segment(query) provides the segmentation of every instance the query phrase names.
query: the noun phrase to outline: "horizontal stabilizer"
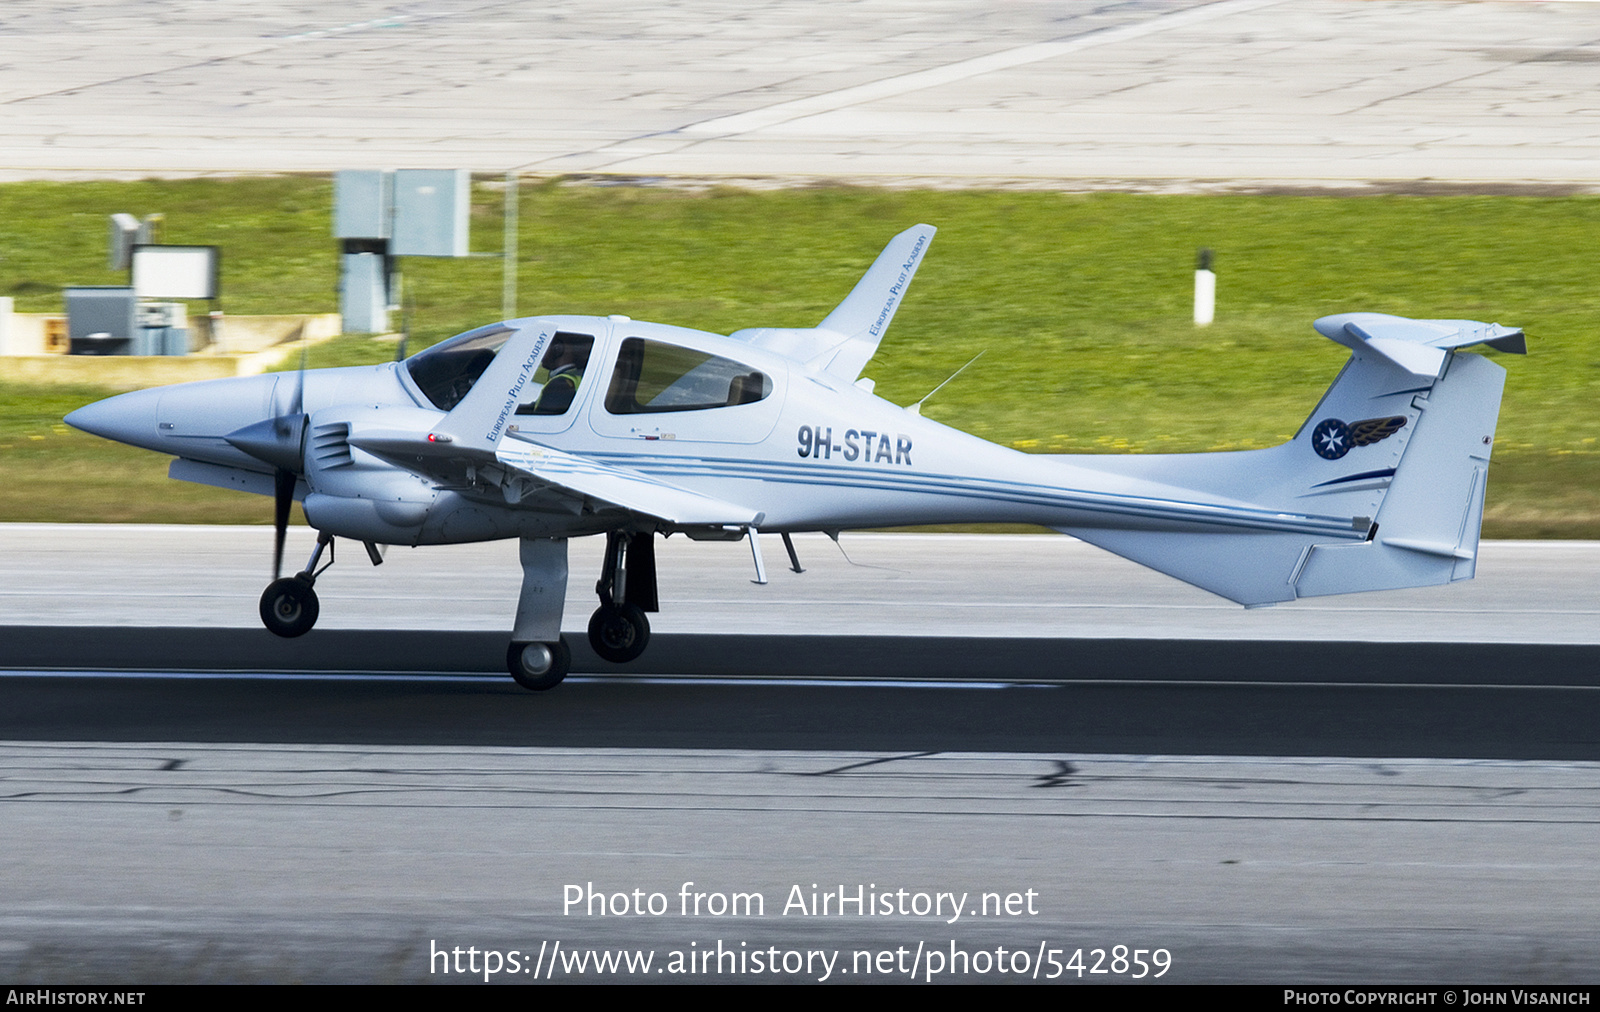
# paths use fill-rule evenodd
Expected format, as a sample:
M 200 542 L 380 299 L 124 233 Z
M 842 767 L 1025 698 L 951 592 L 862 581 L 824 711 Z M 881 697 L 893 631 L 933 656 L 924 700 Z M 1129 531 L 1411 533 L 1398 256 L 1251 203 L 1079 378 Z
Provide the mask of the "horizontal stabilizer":
M 1501 352 L 1526 354 L 1525 336 L 1521 330 L 1466 320 L 1418 320 L 1378 313 L 1348 313 L 1319 318 L 1313 325 L 1319 333 L 1355 351 L 1366 348 L 1395 365 L 1417 376 L 1436 378 L 1441 375 L 1450 350 L 1482 343 Z

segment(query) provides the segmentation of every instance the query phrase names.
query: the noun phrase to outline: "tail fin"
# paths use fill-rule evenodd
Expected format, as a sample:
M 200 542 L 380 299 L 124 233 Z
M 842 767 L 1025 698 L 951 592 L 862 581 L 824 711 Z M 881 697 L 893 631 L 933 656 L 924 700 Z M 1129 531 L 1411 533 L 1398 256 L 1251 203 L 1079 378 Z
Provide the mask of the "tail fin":
M 1370 540 L 1360 545 L 1313 545 L 1295 581 L 1296 596 L 1307 597 L 1370 590 L 1436 585 L 1473 577 L 1483 512 L 1487 475 L 1506 370 L 1476 354 L 1455 354 L 1427 396 L 1416 397 L 1420 412 L 1410 446 L 1384 498 Z
M 1073 458 L 1078 466 L 1155 481 L 1288 512 L 1351 516 L 1367 537 L 1342 540 L 1303 534 L 1196 532 L 1151 533 L 1095 529 L 1062 529 L 1098 546 L 1248 606 L 1330 594 L 1442 584 L 1474 576 L 1486 480 L 1506 370 L 1482 357 L 1453 350 L 1480 341 L 1508 351 L 1523 352 L 1521 332 L 1467 321 L 1415 321 L 1375 314 L 1349 314 L 1317 321 L 1317 330 L 1353 348 L 1352 357 L 1293 441 L 1271 449 L 1238 453 Z

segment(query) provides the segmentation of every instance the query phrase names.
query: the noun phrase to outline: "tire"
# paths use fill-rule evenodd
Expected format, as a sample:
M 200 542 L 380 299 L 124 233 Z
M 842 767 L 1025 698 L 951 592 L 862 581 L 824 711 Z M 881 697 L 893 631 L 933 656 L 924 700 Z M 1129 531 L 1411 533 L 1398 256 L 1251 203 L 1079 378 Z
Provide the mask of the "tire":
M 567 675 L 570 667 L 570 650 L 562 639 L 553 643 L 511 642 L 507 654 L 507 669 L 514 681 L 523 688 L 533 691 L 544 691 L 559 685 Z M 544 650 L 529 650 L 536 647 Z
M 260 600 L 259 613 L 264 626 L 275 635 L 286 638 L 298 637 L 311 630 L 318 619 L 320 608 L 317 596 L 310 582 L 297 575 L 276 580 L 266 588 Z
M 647 617 L 638 606 L 631 604 L 603 604 L 593 613 L 588 628 L 588 636 L 592 647 L 601 658 L 612 663 L 627 663 L 640 656 L 648 644 L 650 632 Z

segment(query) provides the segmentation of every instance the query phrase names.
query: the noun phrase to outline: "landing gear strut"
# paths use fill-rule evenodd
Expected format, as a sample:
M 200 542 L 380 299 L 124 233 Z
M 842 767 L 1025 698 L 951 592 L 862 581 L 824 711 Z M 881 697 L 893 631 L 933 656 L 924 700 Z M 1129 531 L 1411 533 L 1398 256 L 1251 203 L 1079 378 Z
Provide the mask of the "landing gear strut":
M 529 690 L 541 691 L 553 688 L 565 678 L 570 668 L 570 651 L 560 634 L 567 579 L 567 541 L 563 538 L 522 538 L 519 548 L 523 579 L 512 637 L 507 653 L 507 670 L 517 684 Z
M 318 598 L 313 588 L 316 578 L 334 562 L 333 535 L 319 531 L 317 543 L 304 570 L 290 577 L 277 579 L 267 587 L 260 600 L 259 613 L 264 626 L 275 635 L 286 638 L 298 637 L 311 630 L 319 617 L 320 609 Z M 319 570 L 317 566 L 325 547 L 328 551 L 328 563 Z
M 615 663 L 627 663 L 640 656 L 648 644 L 650 631 L 645 612 L 658 610 L 653 534 L 649 532 L 635 534 L 613 531 L 608 533 L 605 558 L 596 590 L 601 602 L 588 624 L 588 636 L 592 647 L 602 659 Z

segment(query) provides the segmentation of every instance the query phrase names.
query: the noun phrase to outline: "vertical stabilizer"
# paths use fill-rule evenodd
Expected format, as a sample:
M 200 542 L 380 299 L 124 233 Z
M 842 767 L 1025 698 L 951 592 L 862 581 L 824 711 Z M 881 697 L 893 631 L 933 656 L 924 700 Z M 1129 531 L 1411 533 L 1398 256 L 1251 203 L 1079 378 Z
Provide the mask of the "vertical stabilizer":
M 1311 551 L 1295 583 L 1297 596 L 1306 597 L 1360 591 L 1441 584 L 1474 576 L 1489 462 L 1505 375 L 1504 368 L 1478 355 L 1454 354 L 1443 377 L 1425 400 L 1410 446 L 1378 513 L 1375 533 L 1367 543 L 1354 545 L 1316 545 Z
M 1353 532 L 1366 531 L 1366 539 L 1181 529 L 1160 533 L 1088 527 L 1060 529 L 1134 561 L 1246 605 L 1262 605 L 1304 597 L 1443 584 L 1474 576 L 1488 470 L 1505 376 L 1505 369 L 1482 356 L 1438 347 L 1440 360 L 1415 369 L 1400 355 L 1358 343 L 1348 363 L 1294 440 L 1272 449 L 1232 453 L 1071 457 L 1074 467 L 1157 482 L 1271 509 L 1352 517 Z

